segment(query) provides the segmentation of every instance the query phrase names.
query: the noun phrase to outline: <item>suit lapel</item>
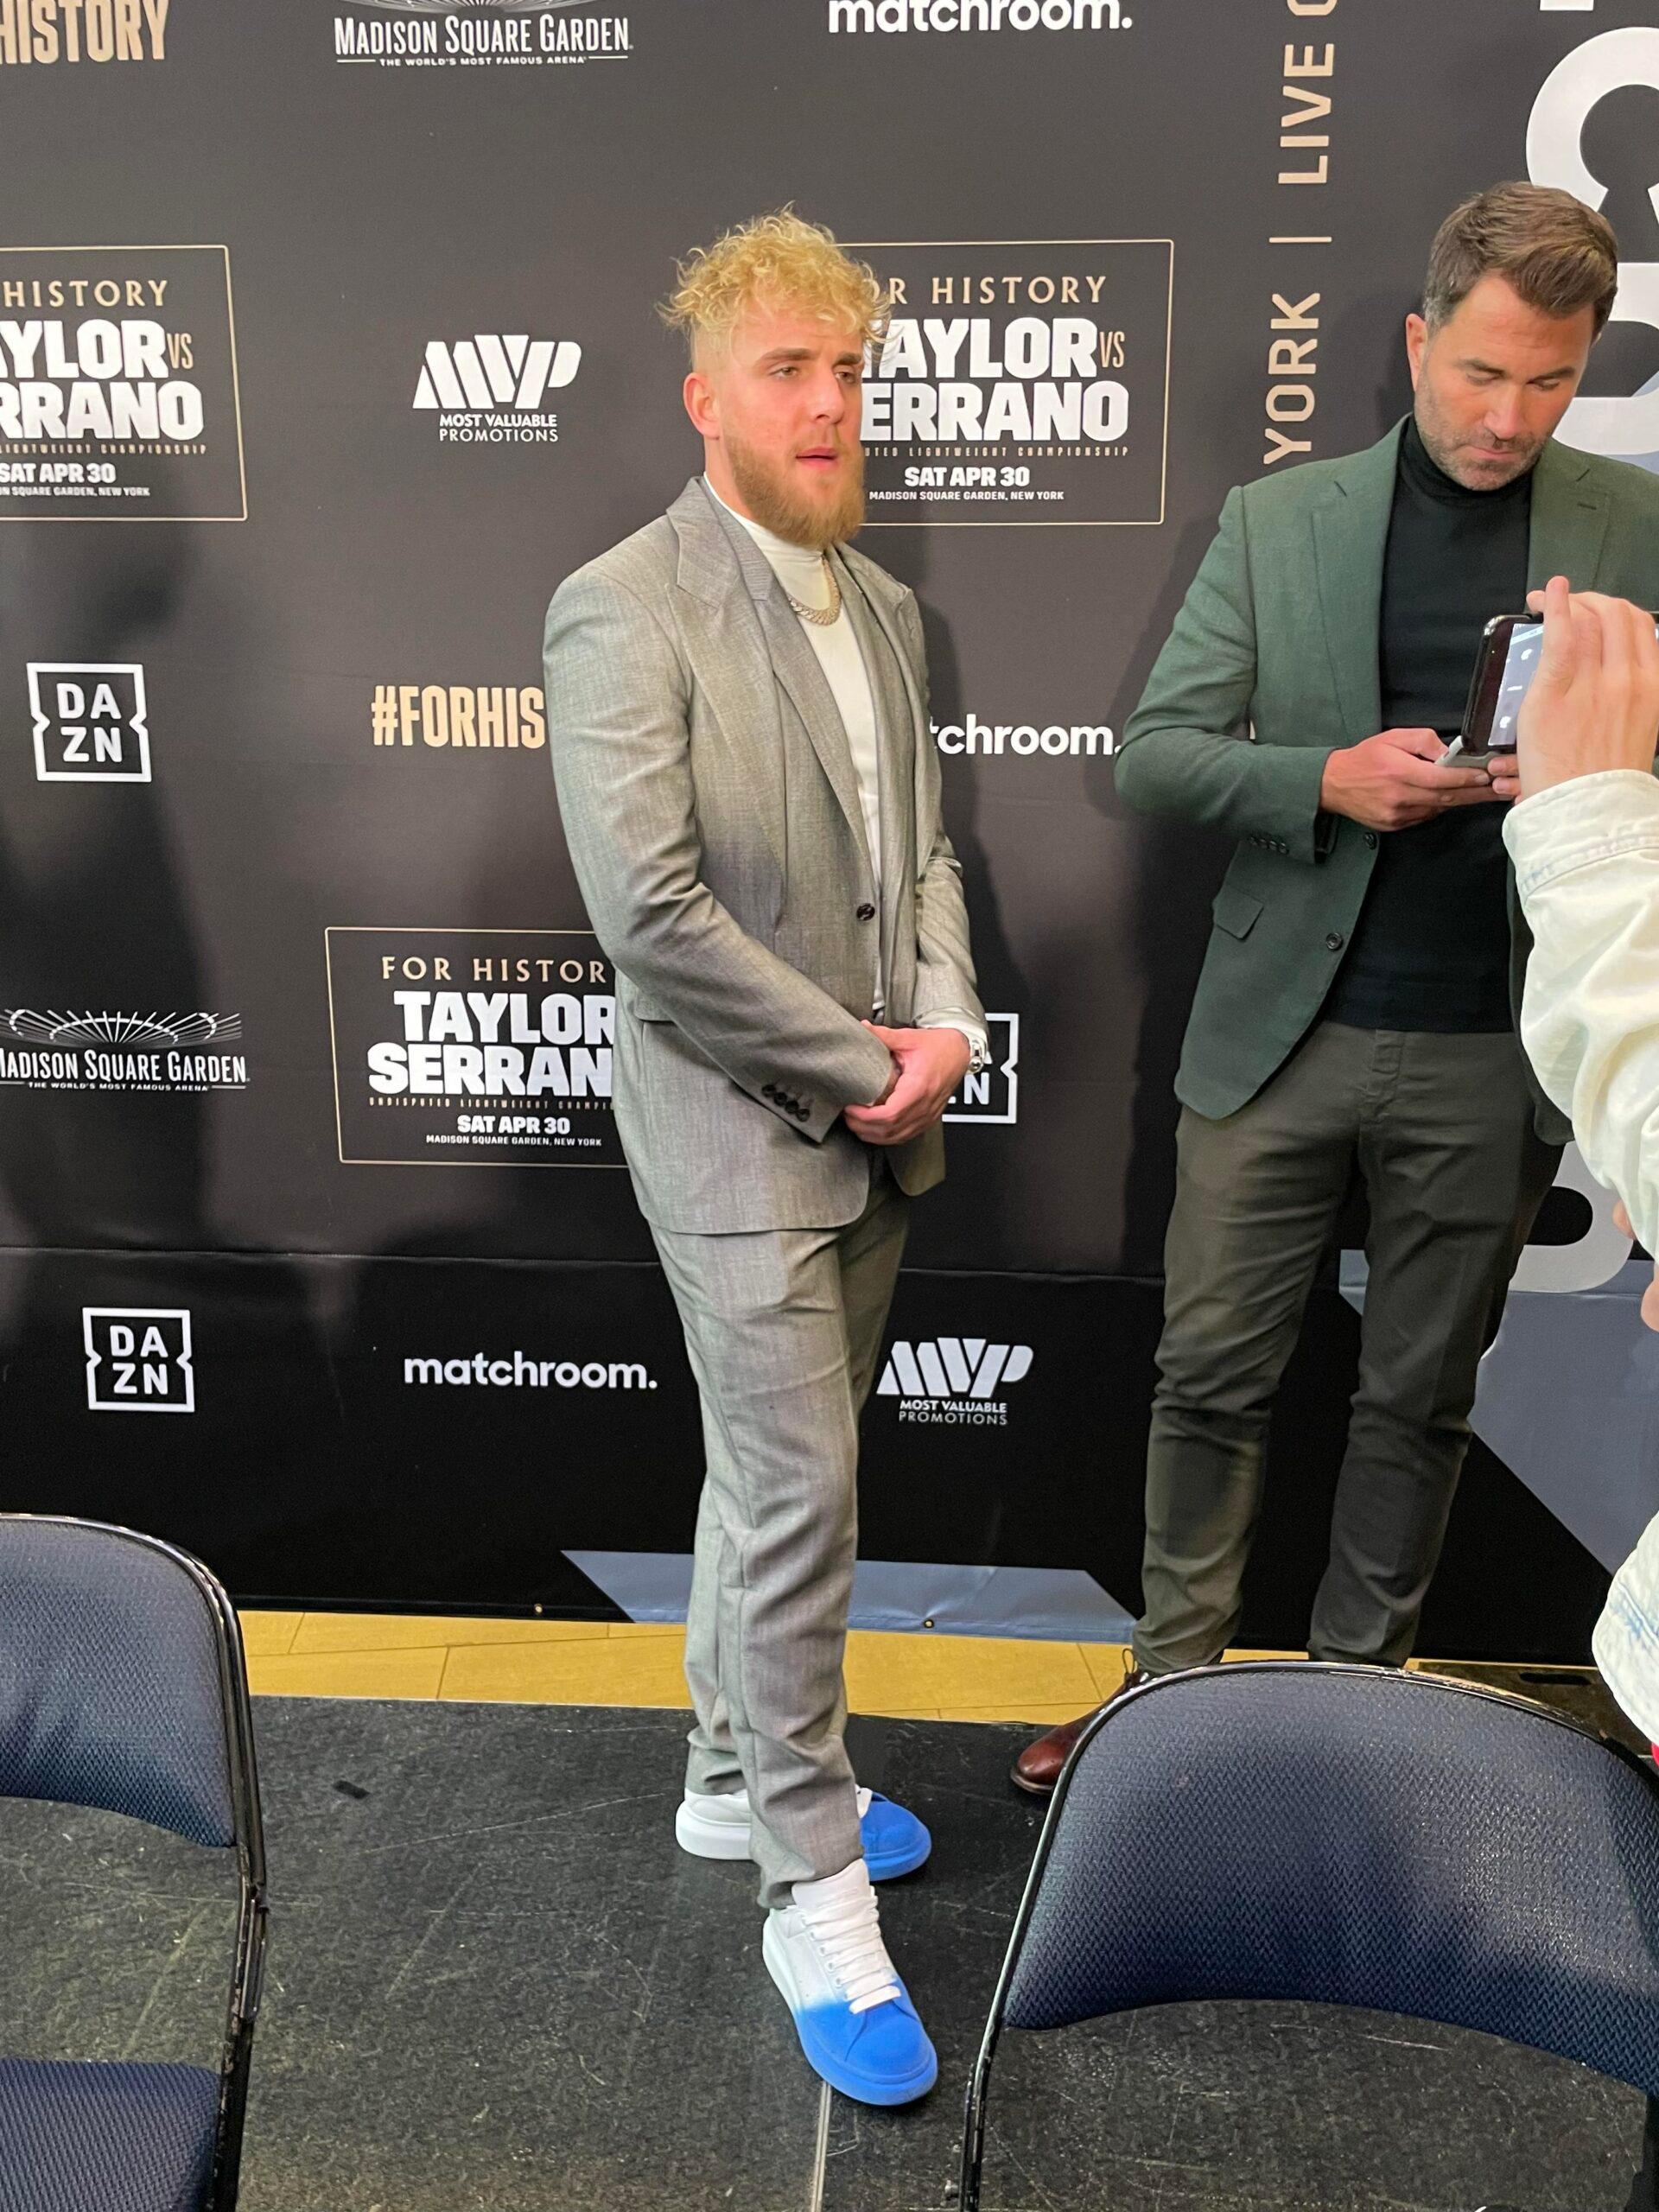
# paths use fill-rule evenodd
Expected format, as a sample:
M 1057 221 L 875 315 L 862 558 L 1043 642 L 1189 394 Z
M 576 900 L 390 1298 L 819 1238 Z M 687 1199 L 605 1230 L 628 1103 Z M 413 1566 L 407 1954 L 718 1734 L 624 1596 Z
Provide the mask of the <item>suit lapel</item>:
M 702 603 L 700 626 L 722 647 L 693 662 L 722 728 L 738 736 L 750 753 L 769 836 L 781 861 L 786 862 L 786 785 L 777 689 L 780 683 L 796 707 L 810 741 L 868 864 L 869 857 L 850 751 L 829 683 L 770 564 L 741 524 L 726 515 L 699 480 L 693 479 L 669 513 L 682 543 L 678 582 Z
M 1606 487 L 1592 480 L 1589 457 L 1550 440 L 1535 467 L 1531 503 L 1528 589 L 1541 588 L 1554 574 L 1566 574 L 1574 591 L 1595 589 L 1608 519 L 1609 499 Z
M 851 564 L 840 558 L 836 568 L 870 680 L 877 709 L 879 776 L 882 849 L 882 973 L 891 994 L 902 982 L 900 929 L 917 871 L 916 749 L 921 702 L 909 657 L 881 595 Z
M 768 647 L 735 546 L 729 543 L 707 494 L 695 478 L 668 512 L 682 549 L 676 582 L 690 601 L 680 609 L 681 627 L 697 684 L 727 740 L 745 757 L 756 798 L 756 812 L 782 871 L 786 867 L 785 788 L 779 712 Z
M 1355 742 L 1376 733 L 1381 714 L 1379 652 L 1380 607 L 1386 545 L 1403 424 L 1395 426 L 1376 446 L 1353 457 L 1338 474 L 1312 517 L 1319 601 L 1333 680 L 1342 718 Z
M 870 860 L 855 772 L 844 727 L 823 667 L 774 573 L 755 549 L 772 588 L 758 606 L 775 674 L 796 707 L 824 773 L 855 837 L 868 868 Z

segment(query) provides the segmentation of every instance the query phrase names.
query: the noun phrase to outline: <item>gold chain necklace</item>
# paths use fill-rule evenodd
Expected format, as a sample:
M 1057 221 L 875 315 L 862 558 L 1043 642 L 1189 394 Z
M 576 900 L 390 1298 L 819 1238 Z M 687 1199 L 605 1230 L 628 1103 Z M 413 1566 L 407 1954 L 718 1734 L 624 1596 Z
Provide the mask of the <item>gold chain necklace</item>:
M 838 620 L 842 609 L 842 594 L 833 566 L 826 554 L 822 556 L 824 572 L 830 593 L 830 601 L 828 607 L 822 608 L 810 608 L 785 589 L 785 594 L 792 609 L 800 619 L 816 626 L 831 626 Z

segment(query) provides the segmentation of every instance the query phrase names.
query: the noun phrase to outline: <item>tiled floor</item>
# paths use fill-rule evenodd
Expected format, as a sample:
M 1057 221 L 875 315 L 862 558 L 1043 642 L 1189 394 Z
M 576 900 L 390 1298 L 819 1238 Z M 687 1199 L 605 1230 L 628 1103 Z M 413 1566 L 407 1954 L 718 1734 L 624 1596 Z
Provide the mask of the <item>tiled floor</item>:
M 679 1626 L 558 1620 L 250 1611 L 242 1615 L 253 1689 L 261 1694 L 662 1707 L 689 1706 L 682 1668 L 683 1630 Z M 931 1634 L 855 1631 L 849 1636 L 846 1671 L 849 1704 L 858 1713 L 911 1719 L 1047 1724 L 1073 1717 L 1120 1687 L 1125 1665 L 1122 1646 Z

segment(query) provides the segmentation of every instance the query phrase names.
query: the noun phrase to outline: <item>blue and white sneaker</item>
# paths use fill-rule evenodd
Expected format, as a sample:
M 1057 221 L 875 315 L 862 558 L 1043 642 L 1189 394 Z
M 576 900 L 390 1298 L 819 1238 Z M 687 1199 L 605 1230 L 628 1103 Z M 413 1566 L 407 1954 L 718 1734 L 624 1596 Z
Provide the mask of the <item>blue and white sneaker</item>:
M 930 1856 L 931 1845 L 931 1833 L 916 1815 L 877 1793 L 861 1788 L 856 1792 L 864 1860 L 872 1881 L 890 1879 L 917 1871 Z M 704 1795 L 687 1789 L 676 1817 L 676 1834 L 681 1847 L 693 1855 L 713 1859 L 744 1859 L 751 1855 L 751 1823 L 748 1801 L 745 1790 L 721 1795 Z
M 820 2077 L 850 2099 L 875 2106 L 899 2106 L 918 2100 L 934 2086 L 938 2074 L 937 2054 L 889 1958 L 880 1933 L 877 1902 L 865 1863 L 860 1859 L 834 1877 L 792 1885 L 793 1904 L 766 1914 L 762 1953 L 772 1978 L 789 2004 L 804 2055 Z

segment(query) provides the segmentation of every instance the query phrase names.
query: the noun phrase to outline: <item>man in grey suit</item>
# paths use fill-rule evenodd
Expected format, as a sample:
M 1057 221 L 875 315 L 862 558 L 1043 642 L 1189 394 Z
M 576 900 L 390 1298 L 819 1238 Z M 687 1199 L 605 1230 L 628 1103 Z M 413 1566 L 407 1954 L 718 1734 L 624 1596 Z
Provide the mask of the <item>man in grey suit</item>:
M 821 230 L 785 213 L 748 224 L 690 260 L 665 314 L 691 345 L 684 404 L 704 442 L 705 468 L 664 516 L 564 582 L 549 608 L 543 646 L 550 747 L 568 844 L 593 926 L 620 975 L 614 1109 L 635 1186 L 676 1300 L 702 1399 L 706 1458 L 685 1656 L 696 1718 L 677 1838 L 690 1852 L 759 1862 L 766 1961 L 816 2070 L 849 2096 L 903 2104 L 932 2086 L 938 2061 L 883 1944 L 871 1881 L 919 1866 L 931 1844 L 913 1815 L 856 1786 L 844 1748 L 843 1647 L 855 1555 L 857 1435 L 902 1252 L 909 1201 L 942 1178 L 941 1116 L 963 1074 L 987 1056 L 957 865 L 942 826 L 921 628 L 912 594 L 845 543 L 862 524 L 861 374 L 887 312 L 878 282 Z
M 1269 1410 L 1350 1180 L 1363 1181 L 1370 1215 L 1358 1381 L 1308 1646 L 1316 1659 L 1401 1665 L 1410 1653 L 1465 1453 L 1478 1366 L 1569 1128 L 1527 1065 L 1515 1028 L 1529 943 L 1501 835 L 1515 772 L 1441 760 L 1460 718 L 1484 626 L 1551 577 L 1659 608 L 1659 478 L 1554 441 L 1615 299 L 1618 249 L 1606 221 L 1564 193 L 1520 183 L 1498 186 L 1454 209 L 1433 242 L 1421 314 L 1406 319 L 1414 412 L 1368 452 L 1292 468 L 1236 490 L 1123 738 L 1116 789 L 1133 805 L 1213 829 L 1234 842 L 1179 1071 L 1178 1179 L 1166 1251 L 1165 1320 L 1148 1446 L 1144 1598 L 1129 1679 L 1217 1661 L 1233 1637 L 1264 1478 Z M 1015 1783 L 1046 1795 L 1083 1722 L 1056 1728 L 1021 1753 Z

